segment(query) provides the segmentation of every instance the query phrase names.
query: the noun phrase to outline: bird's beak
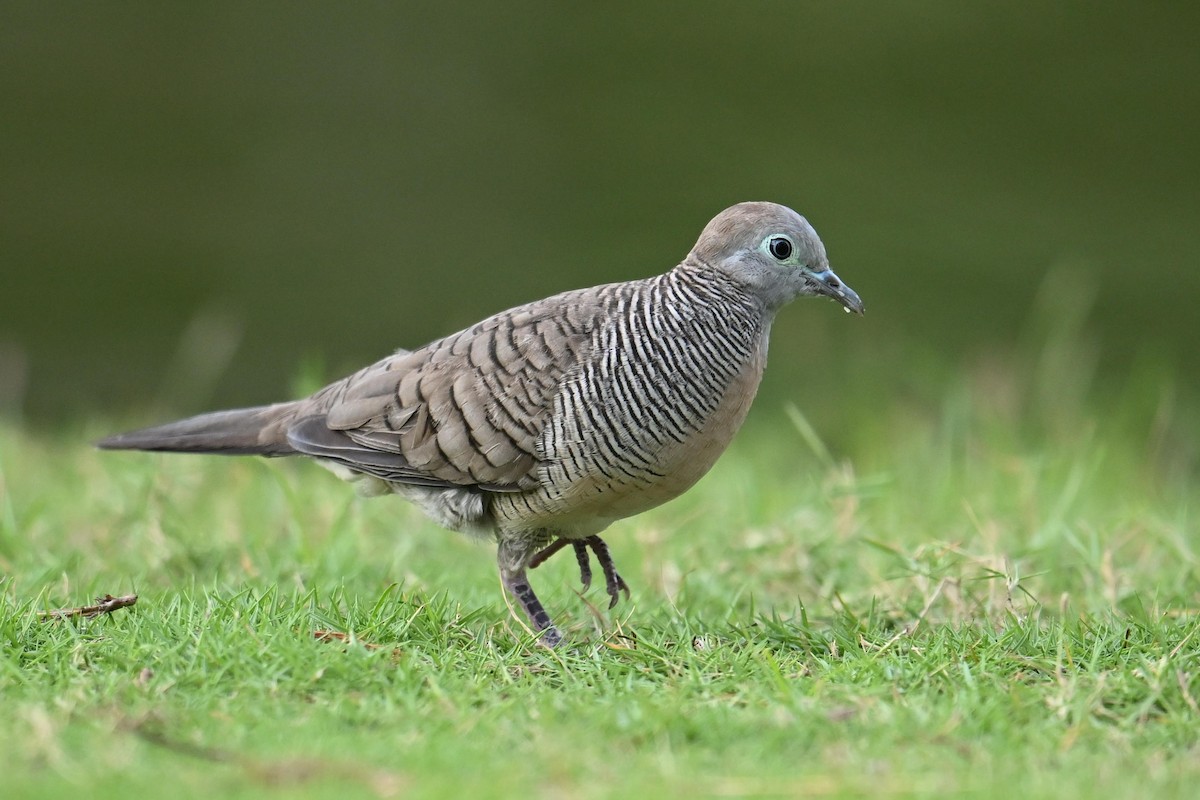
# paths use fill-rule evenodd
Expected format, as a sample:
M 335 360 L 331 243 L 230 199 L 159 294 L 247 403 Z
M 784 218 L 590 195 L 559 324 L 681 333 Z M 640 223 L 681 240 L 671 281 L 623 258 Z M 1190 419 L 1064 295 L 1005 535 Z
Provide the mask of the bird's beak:
M 843 306 L 848 313 L 852 312 L 860 315 L 864 314 L 864 306 L 858 295 L 850 287 L 843 283 L 831 269 L 826 269 L 820 272 L 811 273 L 816 289 L 816 293 L 833 298 Z

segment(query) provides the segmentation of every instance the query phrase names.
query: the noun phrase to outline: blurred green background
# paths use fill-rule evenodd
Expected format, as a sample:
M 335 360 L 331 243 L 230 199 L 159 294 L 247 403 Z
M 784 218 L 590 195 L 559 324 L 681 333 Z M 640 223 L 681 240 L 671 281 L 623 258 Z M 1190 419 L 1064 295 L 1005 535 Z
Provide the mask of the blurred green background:
M 765 392 L 777 405 L 795 400 L 837 440 L 837 414 L 851 392 L 929 399 L 959 373 L 983 375 L 981 386 L 1002 395 L 1015 362 L 1071 372 L 1085 394 L 1137 391 L 1186 403 L 1197 391 L 1200 282 L 1199 7 L 1162 4 L 925 4 L 551 4 L 4 4 L 0 36 L 0 404 L 5 415 L 47 425 L 83 412 L 136 418 L 284 399 L 303 370 L 331 379 L 402 346 L 420 345 L 503 308 L 570 288 L 655 274 L 677 263 L 711 215 L 738 200 L 769 199 L 793 206 L 815 223 L 839 273 L 867 302 L 866 318 L 845 317 L 831 302 L 803 302 L 786 310 L 776 325 Z

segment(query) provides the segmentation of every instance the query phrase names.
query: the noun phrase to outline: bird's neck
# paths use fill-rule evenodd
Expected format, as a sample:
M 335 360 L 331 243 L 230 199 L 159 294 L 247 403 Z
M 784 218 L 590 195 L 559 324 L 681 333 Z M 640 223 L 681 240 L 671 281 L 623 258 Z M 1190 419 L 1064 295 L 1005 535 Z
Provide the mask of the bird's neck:
M 751 288 L 737 282 L 727 274 L 703 263 L 693 261 L 689 258 L 669 272 L 660 277 L 667 289 L 678 293 L 679 297 L 687 299 L 695 309 L 707 309 L 720 316 L 732 315 L 747 322 L 751 321 L 767 329 L 776 310 L 763 301 Z

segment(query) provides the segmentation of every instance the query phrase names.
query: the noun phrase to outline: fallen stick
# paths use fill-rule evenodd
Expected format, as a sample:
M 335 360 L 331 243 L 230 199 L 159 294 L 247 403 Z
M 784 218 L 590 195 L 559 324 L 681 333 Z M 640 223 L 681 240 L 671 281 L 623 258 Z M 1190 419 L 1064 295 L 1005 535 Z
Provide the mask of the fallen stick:
M 353 641 L 351 636 L 344 632 L 328 630 L 314 630 L 313 633 L 314 638 L 323 642 L 332 642 L 349 643 Z M 381 645 L 367 642 L 363 642 L 359 639 L 358 643 L 369 650 L 380 649 Z
M 37 612 L 43 620 L 71 618 L 78 617 L 89 618 L 110 613 L 118 609 L 133 606 L 138 600 L 138 595 L 114 596 L 107 594 L 103 597 L 96 599 L 95 605 L 61 609 L 55 609 Z
M 314 638 L 318 641 L 330 643 L 339 643 L 348 644 L 355 641 L 368 650 L 376 650 L 381 649 L 385 646 L 379 644 L 361 641 L 344 632 L 329 630 L 321 630 L 319 629 L 312 632 Z M 397 647 L 392 650 L 393 657 L 397 657 L 401 656 L 403 651 Z

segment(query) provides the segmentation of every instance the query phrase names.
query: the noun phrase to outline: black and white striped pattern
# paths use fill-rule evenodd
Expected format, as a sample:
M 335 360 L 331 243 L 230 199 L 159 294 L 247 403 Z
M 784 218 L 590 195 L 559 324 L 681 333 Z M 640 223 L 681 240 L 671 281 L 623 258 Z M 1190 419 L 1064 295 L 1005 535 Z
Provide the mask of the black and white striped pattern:
M 742 422 L 721 417 L 730 388 L 748 382 L 757 385 L 757 375 L 744 375 L 756 369 L 765 341 L 765 317 L 760 302 L 717 273 L 686 265 L 654 279 L 608 287 L 596 300 L 608 310 L 592 335 L 588 357 L 563 382 L 553 402 L 553 411 L 540 438 L 541 469 L 538 490 L 515 497 L 498 497 L 493 507 L 507 525 L 526 520 L 534 524 L 596 505 L 595 523 L 604 523 L 664 502 L 688 487 L 676 478 L 683 460 L 695 458 L 697 437 L 723 435 L 711 427 Z M 687 470 L 690 476 L 712 464 L 689 464 Z

